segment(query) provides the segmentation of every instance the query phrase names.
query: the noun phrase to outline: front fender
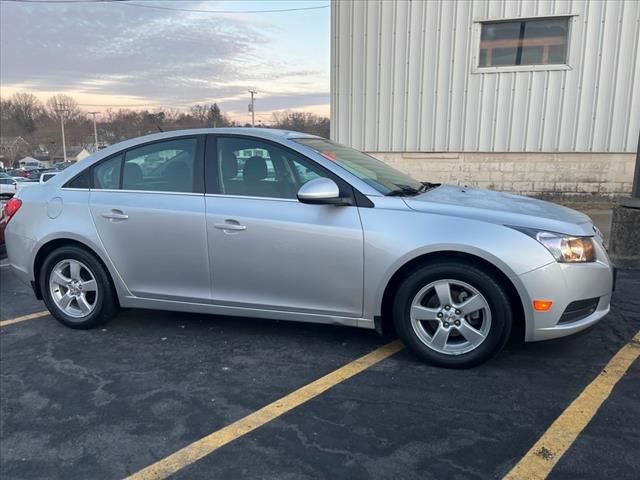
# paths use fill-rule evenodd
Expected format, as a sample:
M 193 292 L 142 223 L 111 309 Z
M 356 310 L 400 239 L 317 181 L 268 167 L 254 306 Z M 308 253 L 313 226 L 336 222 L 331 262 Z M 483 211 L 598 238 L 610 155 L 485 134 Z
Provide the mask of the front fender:
M 530 304 L 529 295 L 518 276 L 554 262 L 550 253 L 535 240 L 520 232 L 505 226 L 476 220 L 410 211 L 378 209 L 362 209 L 361 216 L 363 222 L 365 242 L 365 318 L 372 318 L 381 314 L 382 299 L 387 286 L 393 275 L 409 262 L 422 256 L 442 252 L 457 252 L 478 257 L 494 265 L 510 280 L 518 292 L 524 305 Z

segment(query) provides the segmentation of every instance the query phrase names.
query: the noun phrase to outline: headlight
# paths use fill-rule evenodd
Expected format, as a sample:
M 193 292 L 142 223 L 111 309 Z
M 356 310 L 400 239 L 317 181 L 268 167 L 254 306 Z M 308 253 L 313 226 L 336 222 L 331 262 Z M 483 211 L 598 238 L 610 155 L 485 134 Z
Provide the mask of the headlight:
M 595 262 L 595 252 L 592 237 L 576 237 L 552 232 L 540 231 L 524 228 L 516 228 L 516 229 L 532 237 L 545 246 L 558 262 L 569 263 L 574 263 Z

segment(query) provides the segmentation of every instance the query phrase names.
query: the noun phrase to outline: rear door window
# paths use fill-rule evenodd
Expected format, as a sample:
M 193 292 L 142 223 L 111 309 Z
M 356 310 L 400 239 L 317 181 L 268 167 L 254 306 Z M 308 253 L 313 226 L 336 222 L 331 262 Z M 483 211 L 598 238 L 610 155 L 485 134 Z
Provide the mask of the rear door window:
M 120 189 L 120 176 L 122 161 L 122 155 L 117 156 L 112 158 L 99 164 L 93 168 L 93 185 L 95 189 Z
M 122 190 L 173 192 L 194 192 L 194 171 L 197 143 L 197 138 L 183 138 L 174 140 L 159 142 L 130 150 L 126 153 L 122 178 Z

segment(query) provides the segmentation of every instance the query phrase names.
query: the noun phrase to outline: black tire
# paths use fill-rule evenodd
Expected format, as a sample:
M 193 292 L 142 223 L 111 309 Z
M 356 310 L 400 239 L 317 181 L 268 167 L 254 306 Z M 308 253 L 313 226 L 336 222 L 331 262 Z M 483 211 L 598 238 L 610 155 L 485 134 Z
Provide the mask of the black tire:
M 65 246 L 57 249 L 48 255 L 43 263 L 39 273 L 39 283 L 44 302 L 49 311 L 59 322 L 68 327 L 76 329 L 89 329 L 104 323 L 111 319 L 118 313 L 119 307 L 117 296 L 109 275 L 102 263 L 96 259 L 94 255 L 81 248 L 74 246 Z M 49 287 L 49 280 L 55 266 L 60 262 L 65 260 L 75 260 L 80 262 L 89 269 L 95 279 L 97 287 L 97 293 L 93 310 L 86 316 L 79 318 L 68 315 L 58 306 L 52 297 L 52 293 Z
M 393 315 L 394 325 L 398 334 L 412 352 L 429 364 L 447 368 L 469 368 L 484 362 L 498 353 L 508 341 L 512 326 L 512 313 L 509 299 L 502 285 L 483 269 L 471 263 L 463 263 L 450 260 L 429 263 L 412 272 L 400 285 L 395 296 L 393 306 Z M 410 315 L 412 301 L 422 289 L 433 282 L 445 279 L 464 282 L 477 290 L 486 299 L 490 312 L 490 326 L 485 338 L 475 349 L 465 353 L 449 354 L 436 351 L 422 341 L 412 326 Z

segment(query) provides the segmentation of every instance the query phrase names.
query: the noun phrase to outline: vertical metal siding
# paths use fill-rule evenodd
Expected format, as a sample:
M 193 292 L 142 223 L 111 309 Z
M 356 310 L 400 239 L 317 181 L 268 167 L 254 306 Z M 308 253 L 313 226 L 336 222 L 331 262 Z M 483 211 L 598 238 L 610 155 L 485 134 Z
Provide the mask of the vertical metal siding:
M 367 151 L 572 152 L 635 152 L 640 124 L 640 28 L 640 2 L 633 0 L 520 0 L 464 1 L 380 0 L 334 0 L 332 6 L 331 136 L 336 140 Z M 474 72 L 478 46 L 477 20 L 571 14 L 568 54 L 569 70 L 554 70 L 483 73 Z

